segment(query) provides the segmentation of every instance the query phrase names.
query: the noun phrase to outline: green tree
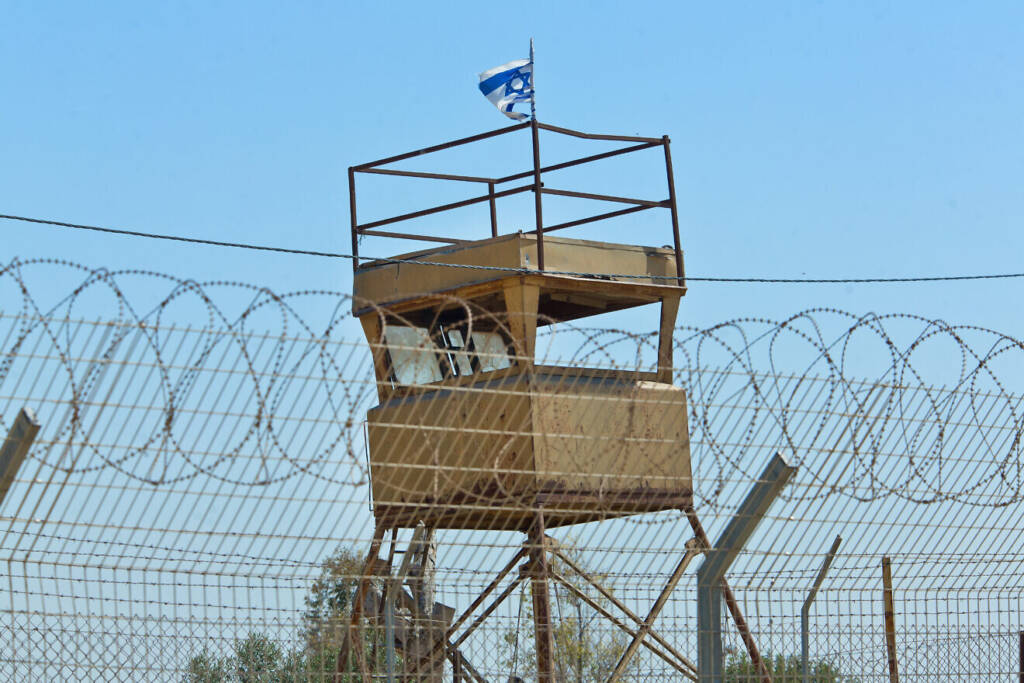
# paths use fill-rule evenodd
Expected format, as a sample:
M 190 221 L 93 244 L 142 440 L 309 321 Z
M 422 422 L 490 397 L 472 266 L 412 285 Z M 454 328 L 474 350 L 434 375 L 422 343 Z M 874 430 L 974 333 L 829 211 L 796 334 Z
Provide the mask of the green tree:
M 281 676 L 281 667 L 283 652 L 279 645 L 265 635 L 251 632 L 247 637 L 234 642 L 231 655 L 219 658 L 212 656 L 206 652 L 192 658 L 189 662 L 185 680 L 191 683 L 278 683 L 287 680 Z
M 803 671 L 801 659 L 798 655 L 772 655 L 768 653 L 764 658 L 771 676 L 773 683 L 802 683 L 803 679 L 802 675 Z M 760 675 L 747 655 L 733 653 L 727 657 L 724 669 L 724 683 L 760 683 Z M 842 675 L 835 666 L 825 660 L 813 660 L 808 662 L 809 670 L 809 682 L 814 683 L 855 683 L 858 679 Z
M 303 615 L 302 636 L 307 650 L 320 651 L 340 648 L 349 620 L 353 600 L 363 566 L 363 560 L 350 548 L 342 547 L 321 562 L 319 576 L 315 579 L 305 600 L 306 609 Z M 379 591 L 379 584 L 374 588 Z

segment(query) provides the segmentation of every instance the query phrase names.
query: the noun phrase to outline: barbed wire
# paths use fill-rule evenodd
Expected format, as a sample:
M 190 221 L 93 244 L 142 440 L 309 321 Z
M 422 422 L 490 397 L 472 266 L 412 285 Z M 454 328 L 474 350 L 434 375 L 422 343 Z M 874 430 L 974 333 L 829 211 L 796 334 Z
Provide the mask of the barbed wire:
M 60 404 L 67 417 L 46 431 L 32 457 L 78 477 L 108 467 L 150 485 L 169 485 L 196 476 L 264 486 L 303 474 L 341 484 L 360 485 L 366 481 L 361 417 L 376 399 L 368 346 L 346 316 L 356 301 L 340 292 L 304 291 L 278 294 L 257 286 L 225 281 L 198 282 L 147 271 L 91 269 L 61 260 L 13 261 L 0 275 L 20 299 L 3 318 L 5 343 L 0 361 L 0 391 L 24 363 L 35 365 L 36 389 L 22 390 L 23 397 Z M 676 382 L 688 391 L 692 441 L 701 447 L 701 465 L 715 486 L 701 492 L 710 504 L 728 480 L 749 480 L 739 464 L 748 450 L 775 446 L 800 464 L 806 453 L 825 447 L 850 455 L 846 475 L 815 481 L 823 495 L 846 491 L 861 501 L 901 494 L 918 503 L 953 499 L 972 505 L 1008 505 L 1021 500 L 1020 439 L 1024 427 L 1019 395 L 1008 390 L 1000 374 L 1015 367 L 1024 343 L 997 331 L 906 314 L 862 315 L 821 307 L 785 319 L 739 318 L 706 328 L 680 327 L 675 334 Z M 563 324 L 544 327 L 549 360 L 581 366 L 640 368 L 651 363 L 657 341 L 653 333 L 616 329 L 592 329 Z M 36 276 L 48 284 L 72 274 L 79 279 L 67 291 L 34 296 Z M 894 478 L 884 466 L 894 444 L 903 444 L 909 465 Z M 111 393 L 133 383 L 145 388 L 152 398 L 118 402 Z M 203 433 L 222 434 L 203 447 L 190 430 L 199 418 L 220 422 Z M 961 439 L 974 438 L 983 449 L 964 463 L 953 450 Z M 159 477 L 141 457 L 155 450 L 165 454 Z M 311 415 L 298 397 L 321 397 L 321 412 Z M 63 451 L 69 441 L 82 449 L 70 464 Z M 113 424 L 120 425 L 119 438 L 97 438 L 100 426 L 108 435 Z M 964 476 L 949 477 L 950 468 L 978 465 Z M 148 379 L 125 381 L 125 374 L 142 368 Z M 326 471 L 342 455 L 344 477 Z M 720 420 L 724 405 L 732 407 L 729 422 Z M 59 394 L 39 395 L 41 382 Z M 128 438 L 124 434 L 127 422 L 139 427 Z M 214 386 L 220 388 L 219 402 L 209 398 Z M 147 301 L 135 292 L 152 289 Z M 298 428 L 309 431 L 296 443 Z
M 350 310 L 368 305 L 344 293 L 318 290 L 279 293 L 247 283 L 190 280 L 152 271 L 95 269 L 59 259 L 14 260 L 0 270 L 0 431 L 6 431 L 22 406 L 33 408 L 44 426 L 0 507 L 0 564 L 8 568 L 0 640 L 26 656 L 0 658 L 0 679 L 52 678 L 85 671 L 43 645 L 57 631 L 96 653 L 85 666 L 100 679 L 128 669 L 156 681 L 178 673 L 207 645 L 222 653 L 254 629 L 295 640 L 310 587 L 337 548 L 364 552 L 372 526 L 368 412 L 377 409 L 384 384 L 402 405 L 431 392 L 429 367 L 407 388 L 373 375 L 373 352 L 435 358 L 430 341 L 371 348 Z M 1008 671 L 1008 634 L 1024 596 L 1022 413 L 1020 340 L 993 330 L 908 314 L 860 314 L 819 307 L 783 319 L 749 318 L 675 329 L 673 381 L 687 400 L 629 393 L 609 398 L 588 431 L 512 419 L 483 425 L 460 417 L 455 430 L 483 453 L 495 440 L 544 439 L 561 444 L 565 477 L 591 477 L 595 454 L 608 456 L 603 466 L 649 456 L 654 466 L 666 430 L 689 435 L 694 500 L 711 538 L 718 537 L 772 453 L 785 454 L 799 470 L 742 551 L 729 575 L 759 640 L 770 653 L 793 653 L 801 602 L 819 569 L 825 542 L 841 531 L 844 542 L 815 608 L 815 652 L 838 669 L 867 679 L 880 675 L 876 601 L 879 554 L 892 555 L 905 640 L 900 655 L 908 670 L 926 676 L 930 668 L 913 660 L 914 646 L 927 649 L 950 671 Z M 552 530 L 638 614 L 645 614 L 678 559 L 690 530 L 681 512 L 669 509 Z M 584 368 L 649 383 L 659 363 L 656 331 L 591 327 L 542 319 L 533 373 L 552 396 L 574 391 Z M 495 459 L 442 472 L 426 447 L 445 426 L 420 413 L 414 421 L 379 419 L 373 428 L 391 430 L 394 443 L 373 457 L 403 456 L 410 474 L 401 494 L 419 493 L 464 475 L 495 477 L 494 489 L 462 488 L 464 508 L 483 512 L 528 510 L 531 502 L 510 494 L 512 477 L 528 471 L 515 461 Z M 518 528 L 438 531 L 438 575 L 445 599 L 464 607 L 522 541 Z M 497 654 L 521 637 L 517 608 L 529 599 L 521 589 L 465 645 L 493 678 L 509 672 Z M 454 402 L 449 415 L 508 414 L 519 391 L 506 382 L 474 383 L 458 376 L 437 380 Z M 461 310 L 466 333 L 501 331 L 516 321 L 470 301 L 441 298 L 439 308 Z M 694 638 L 692 595 L 678 589 L 660 622 L 676 643 Z M 629 421 L 636 435 L 622 439 L 600 421 Z M 426 325 L 377 308 L 383 325 Z M 494 348 L 479 355 L 480 362 L 523 362 Z M 672 679 L 653 659 L 643 659 L 644 676 Z M 633 408 L 645 402 L 657 419 L 643 423 Z M 943 658 L 941 642 L 956 650 L 963 664 Z M 110 646 L 106 638 L 133 642 L 132 652 Z M 549 365 L 565 369 L 559 382 L 544 374 Z

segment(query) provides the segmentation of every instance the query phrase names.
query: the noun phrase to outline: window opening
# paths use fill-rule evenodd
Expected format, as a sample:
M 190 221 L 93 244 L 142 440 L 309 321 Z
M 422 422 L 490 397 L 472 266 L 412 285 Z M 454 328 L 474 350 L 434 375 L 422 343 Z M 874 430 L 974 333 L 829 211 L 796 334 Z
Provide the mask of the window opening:
M 452 376 L 465 376 L 507 368 L 513 365 L 506 338 L 497 331 L 475 330 L 467 336 L 465 324 L 454 326 L 437 326 L 432 333 L 424 328 L 405 325 L 385 325 L 384 340 L 390 356 L 392 381 L 398 385 L 425 384 L 436 382 Z
M 391 360 L 392 374 L 396 383 L 404 385 L 417 384 L 425 384 L 439 381 L 443 378 L 436 353 L 437 348 L 426 329 L 414 327 L 385 325 L 385 341 Z
M 474 352 L 471 339 L 467 345 L 461 330 L 457 329 L 452 329 L 448 331 L 448 337 L 451 343 L 451 354 L 459 374 L 464 375 L 473 374 L 480 371 L 480 363 Z
M 474 331 L 471 335 L 471 341 L 475 356 L 478 360 L 480 371 L 484 372 L 506 368 L 511 366 L 512 362 L 505 339 L 497 332 Z

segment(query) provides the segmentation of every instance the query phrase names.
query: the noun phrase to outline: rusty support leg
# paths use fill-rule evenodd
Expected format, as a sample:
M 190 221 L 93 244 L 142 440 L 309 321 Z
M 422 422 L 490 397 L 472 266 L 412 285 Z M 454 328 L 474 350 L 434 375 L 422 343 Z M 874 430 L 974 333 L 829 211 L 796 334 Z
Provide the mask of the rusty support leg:
M 722 590 L 723 598 L 729 610 L 735 624 L 746 646 L 752 662 L 757 668 L 762 683 L 773 683 L 766 665 L 761 656 L 745 619 L 740 609 L 739 604 L 730 588 L 723 578 L 722 583 Z
M 578 587 L 557 572 L 552 570 L 551 577 L 560 583 L 578 599 L 592 608 L 611 623 L 629 636 L 634 638 L 638 635 L 638 631 L 632 628 L 622 620 L 615 616 L 608 608 L 585 593 Z M 673 648 L 667 648 L 663 651 L 646 640 L 642 640 L 642 645 L 689 679 L 696 681 L 696 666 Z
M 721 584 L 722 594 L 750 657 L 752 663 L 758 672 L 762 683 L 772 683 L 771 677 L 740 609 L 739 605 L 726 580 L 723 578 Z M 685 512 L 697 539 L 705 549 L 712 547 L 704 529 L 693 508 L 689 508 Z
M 486 679 L 471 664 L 460 651 L 455 650 L 448 653 L 448 658 L 454 668 L 457 657 L 459 667 L 462 671 L 461 680 L 470 683 L 487 683 Z M 418 681 L 418 678 L 413 677 L 408 681 Z
M 890 558 L 886 555 L 882 560 L 882 567 L 884 614 L 884 624 L 890 683 L 898 683 L 899 679 L 896 652 L 893 590 L 892 583 Z
M 507 564 L 503 567 L 492 581 L 476 599 L 469 605 L 461 616 L 453 623 L 448 632 L 450 638 L 458 628 L 467 620 L 474 610 L 482 604 L 486 599 L 497 587 L 504 578 L 527 553 L 528 549 L 524 547 L 519 550 Z
M 543 512 L 538 510 L 533 524 L 528 533 L 528 542 L 531 570 L 531 588 L 533 609 L 538 683 L 554 683 L 554 647 L 550 600 L 548 585 L 549 571 L 545 543 L 545 530 Z
M 369 677 L 365 663 L 365 654 L 362 647 L 359 621 L 366 594 L 373 576 L 376 562 L 387 526 L 379 519 L 376 524 L 373 538 L 370 549 L 364 564 L 363 572 L 354 597 L 350 622 L 337 657 L 334 680 L 340 683 L 347 667 L 350 652 L 354 650 L 356 659 L 359 664 L 364 683 L 368 683 Z
M 595 589 L 610 603 L 619 609 L 639 627 L 645 622 L 613 594 L 585 571 L 574 563 L 572 559 L 555 547 L 553 554 L 557 557 L 568 567 Z M 695 666 L 662 637 L 651 629 L 646 634 L 664 649 L 695 670 Z M 649 649 L 656 651 L 644 640 L 642 644 Z M 634 638 L 636 633 L 630 629 L 628 634 Z M 585 600 L 589 598 L 580 598 Z
M 453 683 L 462 683 L 463 678 L 462 665 L 462 658 L 460 652 L 453 652 L 451 659 L 452 667 Z
M 610 678 L 607 683 L 616 683 L 625 671 L 627 666 L 647 635 L 652 631 L 654 622 L 681 578 L 686 568 L 692 560 L 703 552 L 703 545 L 695 539 L 686 542 L 686 549 L 683 556 L 653 605 L 646 618 L 637 631 L 636 635 L 620 658 Z
M 448 629 L 444 639 L 435 643 L 428 657 L 440 651 L 443 647 L 447 647 L 450 653 L 453 646 L 450 639 L 458 629 L 500 584 L 500 583 L 522 558 L 528 553 L 528 549 L 524 546 L 516 554 L 499 572 L 495 578 L 452 624 Z M 490 607 L 484 611 L 489 615 L 506 596 L 500 598 Z M 468 672 L 472 672 L 468 662 L 463 660 L 464 667 Z M 518 578 L 513 581 L 514 586 L 518 586 L 523 578 Z M 414 669 L 409 673 L 413 674 L 418 673 L 418 669 Z M 474 623 L 468 630 L 474 629 L 478 625 Z M 459 643 L 463 641 L 460 637 Z
M 459 647 L 490 615 L 501 604 L 518 588 L 520 584 L 526 577 L 521 576 L 512 581 L 477 618 L 451 645 L 451 647 Z
M 407 659 L 405 663 L 408 668 L 402 680 L 407 681 L 418 681 L 435 680 L 430 672 L 424 672 L 424 667 L 430 665 L 433 657 L 443 648 L 447 658 L 454 663 L 454 657 L 458 655 L 463 672 L 463 678 L 473 683 L 486 683 L 485 679 L 479 673 L 471 664 L 457 647 L 451 643 L 447 635 L 447 631 L 441 631 L 437 636 L 437 642 L 441 647 L 433 647 L 429 650 L 427 655 L 420 656 L 418 662 Z M 407 592 L 401 591 L 399 595 L 402 606 L 412 614 L 413 621 L 417 621 L 421 623 L 427 622 L 429 618 L 421 612 L 416 600 Z M 445 619 L 451 619 L 452 614 Z

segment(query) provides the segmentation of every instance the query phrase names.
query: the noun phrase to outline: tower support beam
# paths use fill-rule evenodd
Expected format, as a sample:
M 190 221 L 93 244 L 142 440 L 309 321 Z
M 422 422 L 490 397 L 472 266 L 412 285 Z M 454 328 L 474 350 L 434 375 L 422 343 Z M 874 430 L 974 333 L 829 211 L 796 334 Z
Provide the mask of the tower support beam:
M 550 574 L 545 546 L 545 529 L 543 511 L 538 509 L 533 523 L 528 532 L 528 542 L 531 571 L 531 590 L 534 615 L 535 649 L 537 660 L 537 671 L 538 683 L 554 683 L 554 643 L 548 580 Z

